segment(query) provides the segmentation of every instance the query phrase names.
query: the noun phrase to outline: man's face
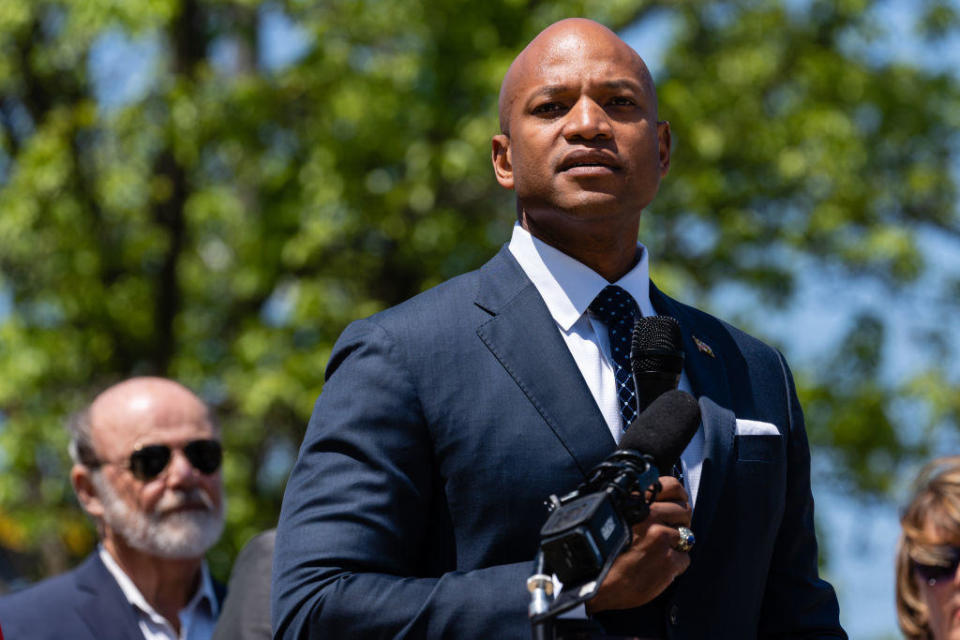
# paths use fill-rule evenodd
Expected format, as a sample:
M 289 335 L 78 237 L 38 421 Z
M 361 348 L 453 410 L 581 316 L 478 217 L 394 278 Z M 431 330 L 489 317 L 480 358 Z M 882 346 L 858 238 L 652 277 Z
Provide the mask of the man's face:
M 500 185 L 515 189 L 522 214 L 541 224 L 563 224 L 563 219 L 602 219 L 612 216 L 639 218 L 641 210 L 651 202 L 669 165 L 669 124 L 657 122 L 655 95 L 641 60 L 613 34 L 588 26 L 584 29 L 565 29 L 555 36 L 536 41 L 520 57 L 505 84 L 508 134 L 494 138 L 494 163 Z M 500 167 L 497 160 L 498 141 L 502 148 Z
M 115 402 L 93 422 L 92 435 L 97 457 L 106 463 L 94 472 L 91 479 L 101 506 L 106 538 L 117 536 L 130 546 L 150 555 L 174 558 L 199 557 L 218 539 L 223 527 L 222 481 L 219 469 L 208 475 L 194 467 L 185 454 L 184 447 L 195 440 L 220 439 L 209 420 L 204 406 L 188 392 L 162 388 L 140 393 L 136 391 L 127 397 Z M 170 448 L 170 460 L 156 478 L 139 479 L 128 467 L 130 456 L 136 449 L 151 445 L 164 445 Z

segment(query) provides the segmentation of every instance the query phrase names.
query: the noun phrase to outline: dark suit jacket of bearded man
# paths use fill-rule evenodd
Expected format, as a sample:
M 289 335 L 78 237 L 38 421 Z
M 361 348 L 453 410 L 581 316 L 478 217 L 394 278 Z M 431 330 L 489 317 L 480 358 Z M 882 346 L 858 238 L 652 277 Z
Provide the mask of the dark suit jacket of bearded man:
M 526 582 L 546 514 L 545 497 L 571 490 L 617 446 L 541 296 L 506 247 L 480 270 L 459 276 L 400 305 L 349 325 L 337 342 L 327 367 L 327 376 L 286 489 L 276 541 L 272 598 L 277 638 L 386 638 L 529 639 Z M 818 577 L 807 437 L 791 374 L 779 352 L 708 314 L 677 302 L 651 287 L 651 298 L 658 313 L 673 315 L 682 327 L 685 369 L 701 407 L 705 440 L 704 461 L 692 526 L 697 538 L 689 567 L 663 596 L 645 608 L 597 616 L 609 633 L 687 638 L 844 638 L 833 588 Z M 773 423 L 779 435 L 736 436 L 736 418 Z
M 143 638 L 135 610 L 95 550 L 82 563 L 72 570 L 0 598 L 0 626 L 6 640 L 139 640 Z M 226 591 L 223 585 L 213 580 L 214 594 L 218 602 L 222 602 Z

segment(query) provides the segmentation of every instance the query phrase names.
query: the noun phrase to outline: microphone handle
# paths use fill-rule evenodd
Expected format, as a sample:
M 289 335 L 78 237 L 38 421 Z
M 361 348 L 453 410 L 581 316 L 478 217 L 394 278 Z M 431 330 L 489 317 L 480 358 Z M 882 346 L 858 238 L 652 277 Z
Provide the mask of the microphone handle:
M 638 415 L 644 411 L 655 399 L 664 393 L 678 388 L 681 372 L 649 371 L 634 371 L 634 382 L 637 393 L 637 403 Z

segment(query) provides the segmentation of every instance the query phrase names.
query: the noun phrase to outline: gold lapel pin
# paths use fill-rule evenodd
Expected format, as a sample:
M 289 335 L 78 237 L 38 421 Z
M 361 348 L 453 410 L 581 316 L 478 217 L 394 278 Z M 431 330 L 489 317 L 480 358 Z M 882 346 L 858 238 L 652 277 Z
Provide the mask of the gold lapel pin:
M 712 358 L 716 357 L 711 347 L 706 343 L 697 337 L 692 335 L 692 337 L 699 351 L 707 355 Z

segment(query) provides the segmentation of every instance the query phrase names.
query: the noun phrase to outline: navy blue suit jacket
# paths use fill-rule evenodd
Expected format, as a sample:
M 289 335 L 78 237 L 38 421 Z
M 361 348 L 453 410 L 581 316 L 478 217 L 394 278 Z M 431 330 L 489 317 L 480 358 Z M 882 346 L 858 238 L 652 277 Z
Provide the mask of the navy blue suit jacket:
M 125 640 L 143 638 L 134 611 L 114 579 L 95 551 L 88 556 L 82 564 L 70 571 L 46 580 L 25 589 L 0 598 L 0 625 L 7 640 L 57 640 L 65 638 L 80 640 Z
M 276 541 L 273 590 L 274 630 L 280 638 L 530 638 L 525 584 L 546 514 L 545 497 L 572 489 L 616 447 L 606 423 L 542 299 L 506 247 L 480 270 L 455 278 L 400 305 L 350 325 L 337 342 L 328 365 L 327 376 L 286 489 Z M 687 374 L 703 411 L 705 457 L 692 527 L 697 536 L 690 567 L 666 594 L 660 626 L 673 638 L 843 638 L 834 591 L 818 578 L 807 439 L 790 372 L 779 353 L 734 328 L 651 289 L 655 307 L 678 320 L 683 330 Z M 773 422 L 780 435 L 735 437 L 735 417 Z M 629 624 L 644 617 L 627 612 L 607 618 L 608 632 L 643 634 Z M 713 358 L 696 347 L 694 336 L 712 349 Z
M 95 551 L 73 570 L 48 579 L 22 590 L 0 598 L 0 626 L 6 640 L 143 640 L 134 609 Z M 218 600 L 223 600 L 224 590 L 222 585 L 215 583 L 214 587 Z

